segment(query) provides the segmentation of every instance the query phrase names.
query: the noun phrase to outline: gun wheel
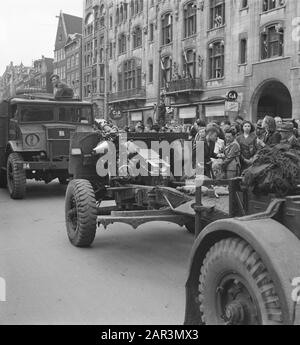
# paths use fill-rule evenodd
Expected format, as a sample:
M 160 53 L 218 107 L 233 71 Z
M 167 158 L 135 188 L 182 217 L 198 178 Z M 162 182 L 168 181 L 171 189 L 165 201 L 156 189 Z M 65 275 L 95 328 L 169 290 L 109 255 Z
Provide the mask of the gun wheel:
M 65 205 L 65 216 L 68 238 L 73 245 L 77 247 L 88 247 L 93 243 L 96 233 L 97 210 L 96 205 L 95 194 L 92 186 L 88 180 L 72 180 L 67 187 Z

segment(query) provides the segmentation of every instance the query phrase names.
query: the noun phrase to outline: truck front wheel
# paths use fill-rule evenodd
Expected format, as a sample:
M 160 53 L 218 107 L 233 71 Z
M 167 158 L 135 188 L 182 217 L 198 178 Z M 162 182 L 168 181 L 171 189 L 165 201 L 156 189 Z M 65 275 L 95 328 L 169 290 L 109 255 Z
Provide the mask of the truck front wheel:
M 19 166 L 18 162 L 23 161 L 23 159 L 21 155 L 17 153 L 11 153 L 8 158 L 7 163 L 7 184 L 10 195 L 12 199 L 23 199 L 25 195 L 26 189 L 26 174 L 25 170 L 21 167 Z
M 274 325 L 283 324 L 283 314 L 278 295 L 270 275 L 261 259 L 254 249 L 244 240 L 237 238 L 228 238 L 217 243 L 208 251 L 202 267 L 199 279 L 199 297 L 200 309 L 202 316 L 202 320 L 205 324 L 212 325 Z
M 93 242 L 95 237 L 96 231 L 97 212 L 95 194 L 92 186 L 90 182 L 86 180 L 72 180 L 68 185 L 66 193 L 65 204 L 65 218 L 68 237 L 72 244 L 77 247 L 89 247 Z

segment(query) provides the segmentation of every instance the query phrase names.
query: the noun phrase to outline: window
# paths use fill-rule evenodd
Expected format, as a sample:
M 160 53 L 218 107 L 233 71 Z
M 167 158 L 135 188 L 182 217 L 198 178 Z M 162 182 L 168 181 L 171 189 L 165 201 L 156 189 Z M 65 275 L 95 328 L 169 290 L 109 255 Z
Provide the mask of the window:
M 105 66 L 104 64 L 100 64 L 100 76 L 99 87 L 100 93 L 104 93 L 105 91 Z
M 122 74 L 120 71 L 118 74 L 118 91 L 122 91 Z
M 103 4 L 100 8 L 100 27 L 104 27 L 105 23 L 105 16 L 104 18 L 105 11 L 104 6 Z
M 285 0 L 263 0 L 263 12 L 269 11 L 278 7 L 281 7 L 285 5 Z
M 154 71 L 153 66 L 153 62 L 149 63 L 149 83 L 153 83 L 153 77 Z
M 188 37 L 195 34 L 196 32 L 196 19 L 197 9 L 196 11 L 197 5 L 193 2 L 189 2 L 184 8 L 184 37 Z
M 112 59 L 113 57 L 113 44 L 111 41 L 109 44 L 109 58 Z
M 162 17 L 162 45 L 165 45 L 171 43 L 173 39 L 173 18 L 170 12 Z
M 118 75 L 118 91 L 126 90 L 130 90 L 138 88 L 141 88 L 142 84 L 142 70 L 140 65 L 137 65 L 137 63 L 136 59 L 132 59 L 125 61 L 123 64 L 123 72 L 119 72 Z
M 243 9 L 248 7 L 248 0 L 242 0 L 241 3 L 241 8 Z
M 124 13 L 123 4 L 121 4 L 120 11 L 120 23 L 122 23 L 124 19 Z
M 46 106 L 40 105 L 38 107 L 32 106 L 22 106 L 21 113 L 21 121 L 24 122 L 46 122 L 53 121 L 54 119 L 54 109 L 55 108 Z
M 141 27 L 136 27 L 133 33 L 133 48 L 137 48 L 142 46 L 142 31 Z
M 81 123 L 88 124 L 92 122 L 92 114 L 91 107 L 83 107 L 65 106 L 59 108 L 59 121 L 64 122 Z
M 77 67 L 79 64 L 79 53 L 76 53 L 75 58 L 75 63 Z
M 132 59 L 124 63 L 124 90 L 130 90 L 136 88 L 136 77 L 135 60 Z
M 126 36 L 124 33 L 120 35 L 118 41 L 119 50 L 119 54 L 124 54 L 126 51 Z
M 224 25 L 225 23 L 225 0 L 210 0 L 210 28 L 212 29 L 220 27 Z
M 184 76 L 187 78 L 195 78 L 196 76 L 196 53 L 194 50 L 190 49 L 191 50 L 184 51 L 183 56 L 184 64 L 183 62 L 184 70 Z
M 116 11 L 116 15 L 115 24 L 118 25 L 119 23 L 119 8 L 118 7 Z
M 216 41 L 218 42 L 211 43 L 209 46 L 209 79 L 216 79 L 224 77 L 224 42 L 222 41 Z
M 149 41 L 152 42 L 153 42 L 154 38 L 154 24 L 152 23 L 150 23 L 149 28 Z
M 277 24 L 267 27 L 265 27 L 261 34 L 261 58 L 262 60 L 275 57 L 283 56 L 284 33 L 284 32 L 283 28 L 281 24 Z
M 247 40 L 246 38 L 242 38 L 240 41 L 240 64 L 246 64 L 247 62 Z
M 133 17 L 135 13 L 134 12 L 134 0 L 131 0 L 130 7 L 130 11 L 131 17 Z
M 135 0 L 135 14 L 138 14 L 139 12 L 139 0 Z
M 126 3 L 124 3 L 124 20 L 126 21 L 128 18 L 128 4 Z
M 113 86 L 113 82 L 112 75 L 110 75 L 109 78 L 109 92 L 112 92 Z

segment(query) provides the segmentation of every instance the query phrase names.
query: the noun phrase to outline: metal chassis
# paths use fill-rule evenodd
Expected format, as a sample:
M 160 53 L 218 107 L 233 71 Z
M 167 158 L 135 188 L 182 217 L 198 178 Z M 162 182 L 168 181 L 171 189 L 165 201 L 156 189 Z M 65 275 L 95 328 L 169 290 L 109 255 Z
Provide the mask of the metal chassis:
M 109 225 L 117 222 L 130 225 L 135 229 L 144 224 L 149 222 L 160 221 L 170 222 L 182 226 L 189 222 L 194 220 L 194 213 L 184 212 L 177 209 L 180 206 L 193 200 L 193 199 L 178 191 L 176 189 L 162 186 L 151 186 L 127 185 L 127 186 L 107 188 L 108 195 L 112 195 L 118 206 L 112 207 L 99 207 L 98 209 L 97 226 L 103 225 L 105 229 Z M 143 206 L 140 200 L 134 209 L 133 204 L 124 204 L 124 198 L 128 195 L 133 195 L 131 194 L 147 196 L 149 198 L 143 198 L 142 202 L 147 199 L 147 203 Z M 123 209 L 119 206 L 123 203 Z

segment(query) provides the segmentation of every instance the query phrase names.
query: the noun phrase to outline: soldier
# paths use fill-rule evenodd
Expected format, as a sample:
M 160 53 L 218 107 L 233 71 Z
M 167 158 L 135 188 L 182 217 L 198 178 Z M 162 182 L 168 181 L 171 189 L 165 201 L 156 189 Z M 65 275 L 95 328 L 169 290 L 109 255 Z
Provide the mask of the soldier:
M 60 81 L 60 77 L 56 74 L 54 74 L 50 76 L 50 80 L 53 86 L 53 90 L 54 96 L 55 98 L 64 96 L 73 97 L 74 95 L 74 93 L 72 89 L 66 84 Z

